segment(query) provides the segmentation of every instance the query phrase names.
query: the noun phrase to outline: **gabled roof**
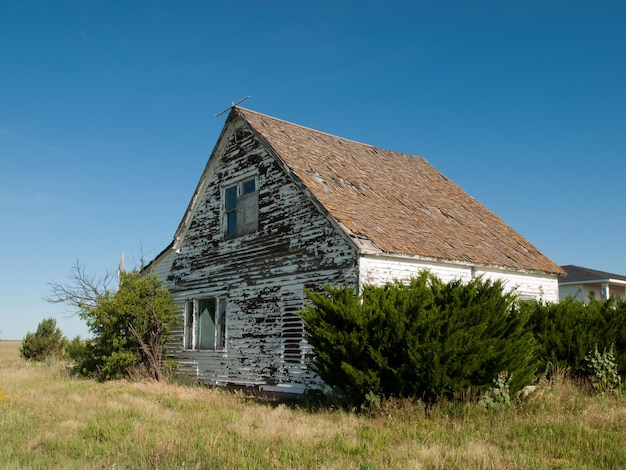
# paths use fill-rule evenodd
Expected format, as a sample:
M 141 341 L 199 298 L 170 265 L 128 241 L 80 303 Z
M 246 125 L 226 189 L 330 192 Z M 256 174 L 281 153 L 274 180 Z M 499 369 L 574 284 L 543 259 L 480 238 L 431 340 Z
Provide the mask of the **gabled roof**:
M 314 130 L 234 106 L 228 120 L 242 118 L 309 190 L 314 197 L 360 246 L 370 246 L 374 252 L 418 257 L 437 260 L 459 261 L 470 264 L 504 267 L 516 270 L 563 274 L 561 268 L 544 255 L 496 215 L 470 196 L 431 165 L 424 158 L 381 149 Z
M 559 283 L 563 284 L 572 283 L 579 283 L 619 281 L 626 282 L 626 276 L 596 270 L 572 265 L 565 265 L 560 267 L 566 272 L 566 277 L 559 279 Z

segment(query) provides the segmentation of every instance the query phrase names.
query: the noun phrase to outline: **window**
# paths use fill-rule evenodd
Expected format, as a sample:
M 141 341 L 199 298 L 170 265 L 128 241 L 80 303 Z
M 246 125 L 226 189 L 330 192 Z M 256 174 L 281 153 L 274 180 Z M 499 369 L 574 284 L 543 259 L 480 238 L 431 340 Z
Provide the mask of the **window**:
M 205 350 L 221 350 L 225 349 L 225 335 L 226 325 L 225 321 L 226 305 L 226 298 L 205 298 L 201 299 L 194 299 L 185 301 L 185 315 L 184 319 L 185 323 L 184 346 L 185 349 Z
M 258 192 L 255 178 L 254 177 L 242 181 L 224 189 L 224 214 L 225 236 L 230 237 L 253 233 L 258 229 Z

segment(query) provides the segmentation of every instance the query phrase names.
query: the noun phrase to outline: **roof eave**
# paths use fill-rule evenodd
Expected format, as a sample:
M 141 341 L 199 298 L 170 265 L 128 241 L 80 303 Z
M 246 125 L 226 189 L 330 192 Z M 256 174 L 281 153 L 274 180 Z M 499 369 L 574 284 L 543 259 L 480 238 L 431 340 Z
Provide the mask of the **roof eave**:
M 609 279 L 604 279 L 595 279 L 583 280 L 560 282 L 561 285 L 566 285 L 589 284 L 594 284 L 603 283 L 623 285 L 626 286 L 626 281 L 622 280 L 607 278 Z
M 406 254 L 385 252 L 376 248 L 375 249 L 361 248 L 360 255 L 365 256 L 385 257 L 415 261 L 419 261 L 441 263 L 456 265 L 460 265 L 468 267 L 478 267 L 486 269 L 492 269 L 502 271 L 511 271 L 525 274 L 550 275 L 557 277 L 562 273 L 536 269 L 518 268 L 518 267 L 480 263 L 461 260 L 456 260 L 418 255 L 410 255 Z

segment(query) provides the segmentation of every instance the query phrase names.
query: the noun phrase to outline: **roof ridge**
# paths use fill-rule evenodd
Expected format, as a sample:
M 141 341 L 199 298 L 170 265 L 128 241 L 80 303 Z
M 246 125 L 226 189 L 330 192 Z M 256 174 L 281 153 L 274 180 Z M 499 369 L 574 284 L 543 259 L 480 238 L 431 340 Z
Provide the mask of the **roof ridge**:
M 276 121 L 310 131 L 315 133 L 324 135 L 343 141 L 349 142 L 374 149 L 399 155 L 421 158 L 427 160 L 426 158 L 420 155 L 416 155 L 375 146 L 375 145 L 343 137 L 329 132 L 323 131 L 307 126 L 303 125 L 262 113 L 246 108 L 239 106 L 233 106 L 233 109 L 239 111 L 248 112 Z

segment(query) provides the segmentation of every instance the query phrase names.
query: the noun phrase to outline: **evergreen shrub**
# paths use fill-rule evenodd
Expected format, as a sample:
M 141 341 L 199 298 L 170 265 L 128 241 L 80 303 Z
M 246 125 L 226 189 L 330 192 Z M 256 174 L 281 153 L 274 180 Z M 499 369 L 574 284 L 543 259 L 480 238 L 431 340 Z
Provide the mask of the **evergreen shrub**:
M 65 348 L 65 354 L 68 360 L 75 363 L 83 361 L 86 355 L 87 342 L 77 335 L 72 340 L 67 342 Z
M 522 304 L 521 308 L 530 312 L 529 324 L 538 342 L 537 356 L 542 367 L 550 363 L 564 369 L 568 368 L 576 375 L 584 375 L 584 363 L 586 355 L 596 348 L 607 349 L 614 346 L 617 369 L 620 374 L 626 373 L 626 301 L 614 298 L 607 300 L 593 300 L 587 304 L 569 297 L 557 303 L 546 303 L 532 302 Z
M 611 349 L 616 362 L 617 372 L 623 376 L 626 374 L 626 299 L 613 298 L 602 302 L 598 301 L 600 312 L 606 320 L 606 324 L 601 336 L 604 341 L 596 343 L 604 349 Z
M 479 278 L 466 283 L 457 280 L 446 284 L 430 273 L 425 272 L 405 285 L 399 282 L 389 283 L 383 287 L 365 286 L 361 296 L 357 296 L 352 288 L 326 287 L 324 292 L 305 291 L 310 303 L 301 313 L 307 331 L 308 339 L 315 351 L 314 368 L 325 382 L 352 402 L 363 403 L 365 397 L 374 394 L 386 397 L 417 397 L 430 401 L 464 393 L 469 389 L 485 392 L 502 371 L 510 373 L 510 391 L 514 393 L 530 382 L 535 369 L 531 360 L 535 344 L 532 332 L 526 328 L 529 312 L 518 308 L 515 296 L 504 292 L 502 282 Z
M 45 318 L 38 326 L 36 332 L 28 332 L 21 343 L 20 352 L 21 357 L 28 360 L 41 361 L 56 357 L 62 357 L 67 340 L 53 318 Z

